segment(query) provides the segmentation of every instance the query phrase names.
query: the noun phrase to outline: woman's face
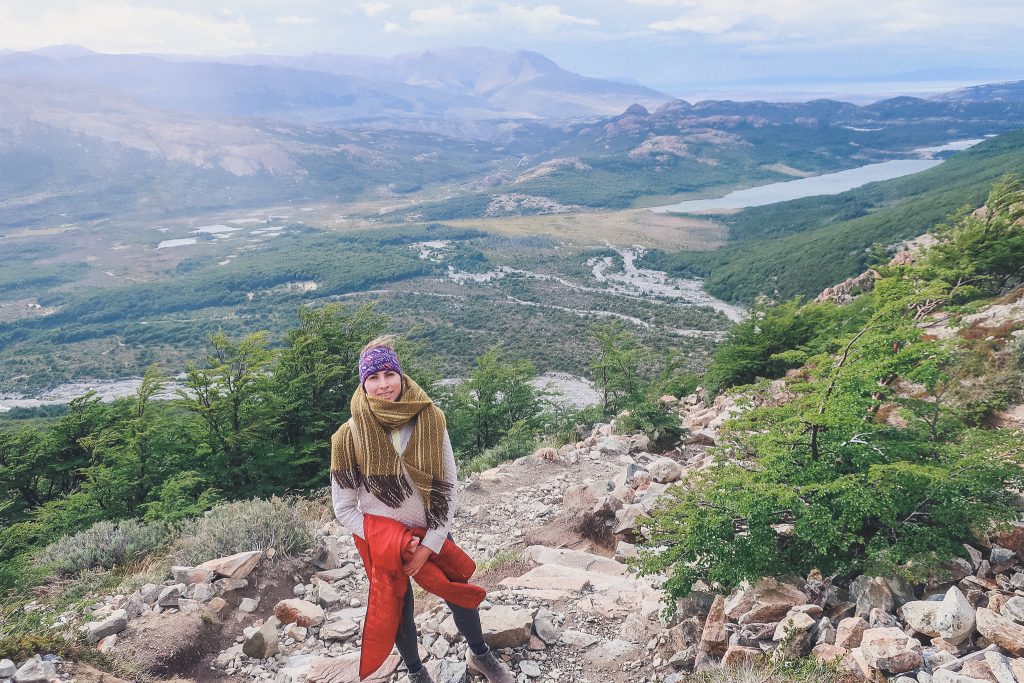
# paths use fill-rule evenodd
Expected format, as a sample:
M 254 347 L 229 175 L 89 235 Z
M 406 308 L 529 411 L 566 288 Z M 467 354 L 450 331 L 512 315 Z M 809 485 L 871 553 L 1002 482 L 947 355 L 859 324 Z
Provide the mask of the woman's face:
M 367 377 L 364 383 L 364 388 L 367 395 L 374 398 L 391 401 L 397 401 L 400 395 L 402 387 L 401 374 L 392 370 L 383 370 Z

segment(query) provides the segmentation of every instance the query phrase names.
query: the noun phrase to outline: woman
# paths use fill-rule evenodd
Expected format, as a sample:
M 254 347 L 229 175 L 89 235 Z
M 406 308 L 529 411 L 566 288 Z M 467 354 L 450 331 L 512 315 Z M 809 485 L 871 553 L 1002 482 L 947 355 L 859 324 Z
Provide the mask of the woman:
M 443 414 L 424 391 L 403 373 L 390 336 L 376 338 L 363 349 L 359 362 L 360 385 L 351 401 L 352 419 L 340 427 L 332 438 L 332 498 L 337 519 L 354 534 L 369 573 L 366 537 L 368 522 L 377 530 L 377 519 L 394 520 L 409 529 L 426 529 L 420 536 L 403 537 L 400 564 L 405 576 L 397 591 L 404 594 L 395 644 L 406 666 L 410 683 L 433 683 L 419 656 L 413 599 L 408 578 L 426 576 L 425 565 L 436 574 L 436 564 L 443 567 L 449 551 L 455 547 L 448 532 L 455 510 L 456 465 Z M 456 626 L 469 645 L 468 668 L 483 674 L 490 683 L 514 683 L 514 677 L 485 644 L 478 610 L 461 607 L 448 600 Z M 369 634 L 364 631 L 364 652 Z

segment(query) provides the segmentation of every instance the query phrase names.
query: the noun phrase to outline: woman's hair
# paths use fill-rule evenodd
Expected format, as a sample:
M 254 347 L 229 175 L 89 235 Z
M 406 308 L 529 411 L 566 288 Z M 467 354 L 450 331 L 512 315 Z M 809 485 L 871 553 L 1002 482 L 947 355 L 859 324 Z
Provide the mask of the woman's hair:
M 361 351 L 361 353 L 365 353 L 370 350 L 376 348 L 386 348 L 394 350 L 397 339 L 395 335 L 389 334 L 385 334 L 377 337 L 370 341 Z

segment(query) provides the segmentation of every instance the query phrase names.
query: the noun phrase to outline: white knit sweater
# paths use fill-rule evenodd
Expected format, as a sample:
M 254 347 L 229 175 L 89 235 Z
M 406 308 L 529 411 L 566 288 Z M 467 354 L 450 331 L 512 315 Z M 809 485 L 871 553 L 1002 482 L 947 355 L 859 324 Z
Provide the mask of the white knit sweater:
M 403 472 L 413 493 L 397 508 L 391 508 L 362 486 L 354 489 L 342 487 L 331 477 L 333 507 L 338 521 L 358 537 L 364 538 L 363 520 L 366 513 L 394 519 L 409 527 L 426 527 L 423 497 L 403 467 Z M 421 543 L 436 553 L 440 551 L 448 534 L 448 529 L 456 511 L 456 465 L 449 436 L 446 430 L 444 437 L 443 449 L 445 480 L 452 484 L 448 510 L 448 517 L 442 526 L 427 531 Z M 402 454 L 412 435 L 416 420 L 411 420 L 400 428 L 390 432 L 394 443 L 397 439 L 396 450 Z

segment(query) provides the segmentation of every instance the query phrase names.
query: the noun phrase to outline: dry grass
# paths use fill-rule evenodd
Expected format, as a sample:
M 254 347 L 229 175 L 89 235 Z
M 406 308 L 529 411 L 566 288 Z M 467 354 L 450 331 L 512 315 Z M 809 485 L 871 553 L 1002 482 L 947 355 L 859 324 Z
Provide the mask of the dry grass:
M 727 239 L 727 227 L 711 220 L 655 213 L 644 209 L 632 209 L 621 211 L 496 218 L 464 219 L 445 222 L 451 225 L 510 235 L 549 235 L 566 243 L 589 244 L 605 240 L 618 245 L 638 244 L 646 247 L 670 249 L 711 250 L 723 244 Z

